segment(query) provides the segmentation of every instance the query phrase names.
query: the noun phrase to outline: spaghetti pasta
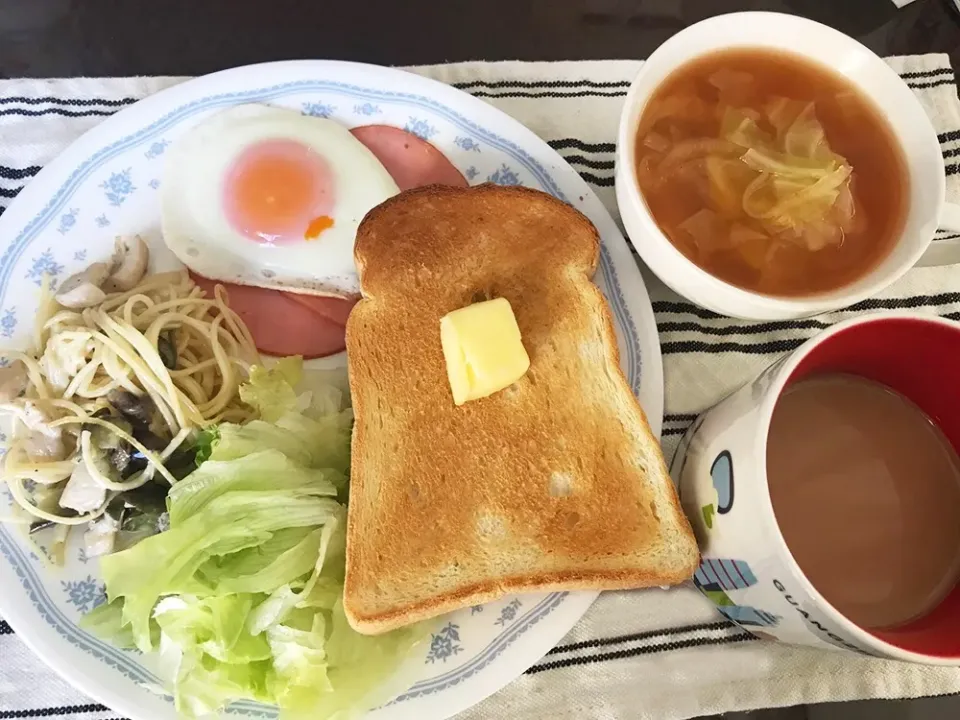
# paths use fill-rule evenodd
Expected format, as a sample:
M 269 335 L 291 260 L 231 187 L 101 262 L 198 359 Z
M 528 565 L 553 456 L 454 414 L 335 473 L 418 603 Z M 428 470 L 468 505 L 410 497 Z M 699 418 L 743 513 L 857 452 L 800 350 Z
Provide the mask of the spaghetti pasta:
M 239 388 L 260 358 L 250 334 L 241 319 L 229 308 L 225 291 L 218 285 L 212 299 L 183 271 L 148 276 L 129 291 L 108 295 L 100 304 L 80 310 L 63 308 L 55 303 L 45 283 L 34 334 L 35 352 L 0 351 L 10 361 L 22 363 L 26 388 L 20 397 L 0 403 L 0 411 L 13 417 L 15 435 L 0 469 L 0 480 L 6 482 L 17 505 L 35 519 L 70 526 L 82 525 L 103 516 L 112 498 L 159 478 L 170 485 L 177 480 L 164 464 L 196 432 L 225 419 L 241 423 L 252 418 L 254 412 L 239 399 Z M 104 499 L 89 511 L 53 512 L 35 503 L 27 486 L 34 484 L 62 492 L 82 465 L 87 481 L 97 484 L 93 497 Z M 102 417 L 103 411 L 112 412 L 117 392 L 149 404 L 157 413 L 149 429 L 166 444 L 160 449 L 149 448 L 124 427 L 124 422 Z M 104 457 L 90 429 L 114 437 L 111 448 L 123 443 L 142 458 L 147 466 L 121 479 L 104 472 Z M 37 446 L 32 433 L 45 442 Z

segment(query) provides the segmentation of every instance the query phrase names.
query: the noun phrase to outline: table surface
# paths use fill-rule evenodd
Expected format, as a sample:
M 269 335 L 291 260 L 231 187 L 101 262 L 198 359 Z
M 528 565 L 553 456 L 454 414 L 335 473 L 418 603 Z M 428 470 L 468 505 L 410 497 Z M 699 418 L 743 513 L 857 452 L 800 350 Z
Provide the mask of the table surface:
M 348 2 L 289 0 L 167 0 L 147 3 L 134 0 L 1 0 L 0 5 L 0 77 L 41 76 L 199 75 L 224 68 L 270 60 L 310 58 L 346 59 L 393 65 L 420 64 L 473 60 L 641 59 L 678 30 L 714 14 L 740 10 L 772 10 L 799 14 L 836 27 L 882 55 L 950 52 L 955 68 L 960 67 L 960 16 L 953 0 L 918 0 L 898 10 L 891 0 L 359 0 Z
M 954 0 L 918 0 L 899 10 L 891 0 L 473 0 L 363 0 L 329 3 L 318 0 L 166 0 L 148 3 L 131 0 L 0 0 L 0 77 L 167 75 L 197 75 L 235 66 L 272 60 L 310 58 L 344 59 L 392 65 L 426 64 L 472 60 L 642 59 L 678 30 L 712 15 L 739 10 L 768 10 L 795 13 L 827 24 L 855 37 L 880 55 L 949 52 L 954 68 L 960 68 L 960 14 Z M 767 720 L 812 718 L 952 718 L 960 716 L 960 697 L 898 702 L 869 702 L 734 715 Z

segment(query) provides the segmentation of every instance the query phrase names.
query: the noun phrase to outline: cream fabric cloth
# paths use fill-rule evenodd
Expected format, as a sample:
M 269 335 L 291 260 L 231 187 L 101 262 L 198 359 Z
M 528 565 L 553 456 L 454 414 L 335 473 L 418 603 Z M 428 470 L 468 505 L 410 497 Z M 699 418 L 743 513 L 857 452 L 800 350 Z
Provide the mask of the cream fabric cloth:
M 671 720 L 738 710 L 864 698 L 904 698 L 960 692 L 960 669 L 942 669 L 760 642 L 725 621 L 690 587 L 671 590 L 604 594 L 559 647 L 505 689 L 459 716 L 460 720 L 513 720 L 517 718 Z M 663 345 L 666 394 L 664 449 L 669 460 L 683 431 L 693 417 L 751 378 L 769 363 L 827 325 L 852 313 L 904 307 L 960 318 L 960 267 L 914 270 L 882 296 L 845 311 L 802 322 L 754 323 L 719 317 L 683 301 L 646 272 Z M 620 106 L 640 63 L 628 61 L 544 63 L 470 63 L 414 68 L 419 73 L 459 86 L 514 116 L 552 144 L 582 174 L 617 218 L 613 189 L 613 149 Z M 73 139 L 128 102 L 183 80 L 179 78 L 124 78 L 120 79 L 0 80 L 0 205 Z M 67 717 L 82 713 L 89 720 L 117 717 L 66 685 L 29 652 L 4 623 L 0 622 L 0 718 Z M 943 144 L 950 200 L 960 202 L 960 103 L 947 55 L 891 58 L 890 63 L 915 90 L 929 112 Z

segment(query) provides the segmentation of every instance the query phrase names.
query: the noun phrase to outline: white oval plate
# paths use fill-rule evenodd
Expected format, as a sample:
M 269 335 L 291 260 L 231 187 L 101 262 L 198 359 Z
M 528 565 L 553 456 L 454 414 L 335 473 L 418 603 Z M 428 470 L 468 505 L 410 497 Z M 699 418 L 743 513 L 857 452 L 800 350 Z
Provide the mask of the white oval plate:
M 175 265 L 160 239 L 158 195 L 162 157 L 168 145 L 186 129 L 221 108 L 244 102 L 269 103 L 335 119 L 350 127 L 375 123 L 404 127 L 439 147 L 472 183 L 520 184 L 547 191 L 581 209 L 596 225 L 602 238 L 601 264 L 596 279 L 612 306 L 624 372 L 646 411 L 653 430 L 659 437 L 663 406 L 663 385 L 659 341 L 651 305 L 637 265 L 611 216 L 577 173 L 539 137 L 494 107 L 443 84 L 402 71 L 342 62 L 296 61 L 237 68 L 189 81 L 143 100 L 109 118 L 75 142 L 32 181 L 0 219 L 0 236 L 6 244 L 0 257 L 0 345 L 19 348 L 29 346 L 40 280 L 47 273 L 60 280 L 95 260 L 109 257 L 116 233 L 139 232 L 150 242 L 156 266 Z M 104 600 L 97 560 L 88 560 L 77 546 L 69 548 L 64 568 L 49 568 L 22 539 L 18 528 L 0 526 L 0 613 L 41 658 L 80 690 L 129 718 L 157 720 L 176 717 L 172 702 L 143 687 L 158 682 L 149 658 L 114 648 L 77 627 L 79 616 Z M 475 704 L 516 678 L 559 642 L 595 600 L 596 592 L 523 595 L 457 612 L 442 620 L 425 651 L 405 668 L 416 682 L 393 702 L 373 713 L 376 718 L 445 718 Z M 228 714 L 260 718 L 276 718 L 277 709 L 242 701 L 228 708 Z M 0 516 L 6 515 L 10 501 L 5 489 L 0 490 Z

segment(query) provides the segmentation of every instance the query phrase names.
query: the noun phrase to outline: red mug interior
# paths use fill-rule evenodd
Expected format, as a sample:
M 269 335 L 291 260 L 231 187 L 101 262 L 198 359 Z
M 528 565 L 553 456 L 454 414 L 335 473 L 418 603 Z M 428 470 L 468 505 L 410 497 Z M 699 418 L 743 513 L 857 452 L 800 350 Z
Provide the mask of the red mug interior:
M 883 317 L 871 321 L 851 326 L 825 339 L 802 359 L 787 380 L 787 386 L 811 375 L 829 372 L 850 373 L 884 384 L 910 399 L 938 425 L 955 449 L 960 450 L 960 326 L 917 318 Z M 881 640 L 903 650 L 944 659 L 953 658 L 960 660 L 960 583 L 944 600 L 928 614 L 905 625 L 891 629 L 866 631 Z

